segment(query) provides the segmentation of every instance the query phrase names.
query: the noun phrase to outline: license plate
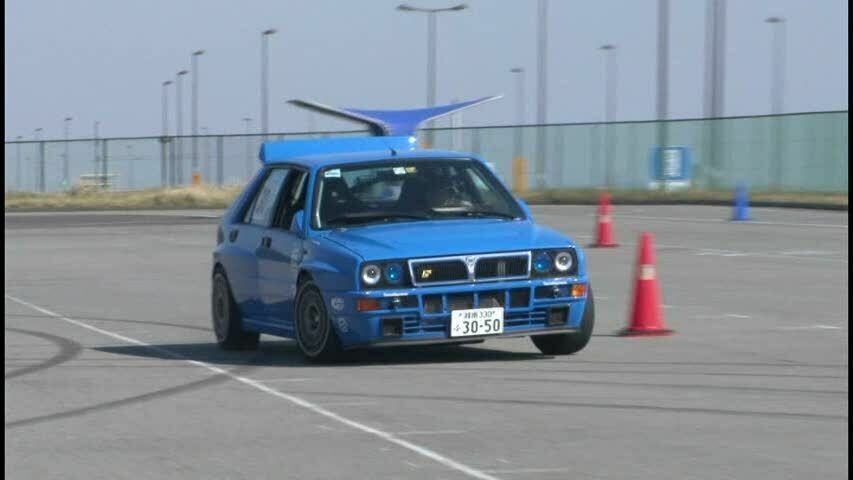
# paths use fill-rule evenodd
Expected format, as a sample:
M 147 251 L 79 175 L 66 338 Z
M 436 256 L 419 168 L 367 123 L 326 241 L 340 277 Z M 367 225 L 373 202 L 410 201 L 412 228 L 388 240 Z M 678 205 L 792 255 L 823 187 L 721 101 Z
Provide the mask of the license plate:
M 450 337 L 499 334 L 503 332 L 503 326 L 504 308 L 483 308 L 481 309 L 453 310 L 451 313 Z

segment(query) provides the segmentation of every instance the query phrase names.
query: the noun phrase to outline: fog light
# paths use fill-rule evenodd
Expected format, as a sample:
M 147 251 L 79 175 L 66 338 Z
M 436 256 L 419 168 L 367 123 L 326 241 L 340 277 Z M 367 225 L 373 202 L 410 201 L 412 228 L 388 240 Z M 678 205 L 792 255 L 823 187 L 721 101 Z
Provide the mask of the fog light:
M 548 326 L 564 325 L 567 321 L 568 315 L 568 307 L 553 309 L 549 309 L 547 322 Z
M 403 331 L 401 318 L 390 318 L 382 320 L 381 328 L 381 332 L 383 337 L 397 337 L 401 336 Z
M 580 283 L 578 284 L 573 284 L 571 287 L 571 296 L 574 297 L 580 297 L 585 296 L 586 292 L 586 284 Z
M 380 303 L 378 299 L 372 298 L 361 298 L 357 300 L 357 311 L 371 311 L 380 309 Z

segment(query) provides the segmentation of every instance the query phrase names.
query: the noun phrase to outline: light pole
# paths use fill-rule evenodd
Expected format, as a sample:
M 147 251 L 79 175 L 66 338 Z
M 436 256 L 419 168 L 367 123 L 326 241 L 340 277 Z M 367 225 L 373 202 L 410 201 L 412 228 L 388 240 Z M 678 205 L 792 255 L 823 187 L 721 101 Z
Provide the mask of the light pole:
M 611 146 L 612 142 L 611 135 L 611 123 L 614 117 L 616 109 L 616 68 L 615 45 L 609 44 L 605 44 L 598 48 L 605 53 L 605 146 L 604 144 L 605 156 L 604 168 L 605 170 L 605 185 L 609 188 L 612 184 L 612 163 Z
M 658 20 L 657 51 L 657 77 L 656 116 L 658 121 L 657 136 L 657 143 L 660 148 L 665 148 L 667 143 L 667 130 L 668 126 L 666 122 L 668 114 L 668 78 L 669 48 L 668 38 L 669 34 L 669 0 L 658 0 Z
M 191 128 L 193 137 L 192 144 L 192 167 L 193 183 L 197 182 L 197 177 L 199 173 L 198 150 L 198 81 L 199 77 L 198 62 L 198 57 L 204 54 L 205 50 L 197 50 L 191 54 L 192 74 L 192 90 L 191 94 L 192 98 L 191 124 Z
M 133 145 L 126 145 L 127 154 L 128 170 L 128 189 L 131 190 L 134 188 L 134 169 L 133 162 L 135 159 L 133 153 Z
M 515 134 L 514 143 L 515 157 L 521 157 L 523 148 L 523 133 L 522 126 L 525 120 L 525 98 L 524 94 L 525 84 L 525 70 L 521 67 L 515 67 L 510 69 L 511 73 L 515 74 L 516 82 L 516 126 L 514 129 Z
M 436 78 L 437 72 L 436 45 L 437 41 L 436 36 L 436 18 L 438 13 L 458 11 L 465 10 L 469 5 L 462 3 L 450 7 L 429 9 L 411 6 L 407 4 L 402 4 L 397 6 L 397 11 L 427 13 L 427 106 L 431 107 L 435 106 L 436 96 Z M 427 144 L 432 145 L 432 132 L 428 132 Z
M 73 119 L 72 117 L 64 117 L 64 140 L 63 178 L 63 182 L 66 187 L 69 185 L 70 179 L 70 162 L 69 157 L 70 147 L 69 149 L 70 124 Z
M 186 70 L 180 70 L 176 75 L 176 143 L 177 153 L 175 162 L 177 182 L 179 184 L 183 183 L 183 175 L 182 140 L 181 138 L 182 132 L 182 77 L 190 72 Z
M 544 169 L 545 159 L 546 129 L 541 127 L 547 122 L 547 37 L 548 16 L 547 12 L 548 0 L 539 0 L 537 11 L 537 104 L 536 123 L 540 126 L 537 131 L 535 170 L 537 184 L 538 188 L 545 188 L 545 183 Z
M 783 17 L 768 17 L 765 21 L 771 26 L 772 36 L 771 93 L 771 114 L 780 115 L 783 110 L 785 77 L 786 43 L 786 22 Z M 781 187 L 782 181 L 782 153 L 783 121 L 781 117 L 774 117 L 773 122 L 773 132 L 771 165 L 773 169 L 773 180 L 777 187 Z
M 211 168 L 210 157 L 210 143 L 209 132 L 207 127 L 200 127 L 201 132 L 204 137 L 204 155 L 203 153 L 204 161 L 204 165 L 203 170 L 205 178 L 211 181 L 212 176 L 210 168 Z
M 94 152 L 93 159 L 94 163 L 93 174 L 97 174 L 98 170 L 99 157 L 98 153 L 99 145 L 99 126 L 100 122 L 96 120 L 93 125 L 93 130 L 94 146 L 93 150 Z
M 262 121 L 261 130 L 265 136 L 268 132 L 268 115 L 269 111 L 268 104 L 268 37 L 277 33 L 277 29 L 271 28 L 261 32 L 261 46 L 262 48 L 261 55 L 261 123 Z
M 22 191 L 21 180 L 22 177 L 21 172 L 22 165 L 21 164 L 21 144 L 17 142 L 16 147 L 16 182 L 17 190 Z M 15 141 L 20 142 L 23 138 L 23 136 L 17 136 Z
M 783 109 L 784 96 L 785 76 L 786 44 L 786 32 L 785 19 L 781 17 L 768 17 L 765 22 L 771 25 L 772 33 L 771 99 L 771 114 L 781 114 Z
M 724 75 L 725 27 L 726 7 L 725 0 L 706 0 L 705 70 L 704 117 L 711 119 L 715 119 L 723 116 L 724 96 Z M 708 165 L 710 186 L 714 188 L 718 176 L 717 157 L 721 134 L 718 120 L 714 120 L 710 120 L 707 141 L 707 158 L 704 163 Z
M 246 178 L 248 179 L 251 174 L 251 167 L 250 144 L 250 139 L 251 123 L 252 119 L 249 117 L 245 117 L 241 119 L 245 124 L 245 158 Z
M 170 79 L 162 82 L 162 124 L 161 147 L 161 187 L 172 183 L 172 170 L 169 166 L 168 155 L 169 131 L 169 120 L 168 87 L 173 83 Z
M 41 133 L 43 132 L 43 128 L 36 128 L 34 131 L 34 137 L 37 142 L 39 142 L 37 146 L 39 150 L 38 154 L 39 158 L 36 167 L 36 176 L 37 187 L 40 192 L 45 192 L 44 165 L 44 145 L 41 141 Z

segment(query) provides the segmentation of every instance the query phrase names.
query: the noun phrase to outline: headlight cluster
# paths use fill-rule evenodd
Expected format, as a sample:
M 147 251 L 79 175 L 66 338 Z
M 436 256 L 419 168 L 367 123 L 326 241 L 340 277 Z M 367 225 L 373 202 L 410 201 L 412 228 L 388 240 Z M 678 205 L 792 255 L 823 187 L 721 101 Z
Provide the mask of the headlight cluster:
M 559 250 L 538 250 L 532 252 L 532 276 L 555 276 L 573 275 L 577 273 L 577 264 L 576 251 L 573 249 L 563 249 Z
M 362 265 L 361 270 L 360 279 L 364 287 L 388 288 L 404 286 L 409 284 L 408 276 L 404 261 L 388 261 L 386 262 L 373 262 Z

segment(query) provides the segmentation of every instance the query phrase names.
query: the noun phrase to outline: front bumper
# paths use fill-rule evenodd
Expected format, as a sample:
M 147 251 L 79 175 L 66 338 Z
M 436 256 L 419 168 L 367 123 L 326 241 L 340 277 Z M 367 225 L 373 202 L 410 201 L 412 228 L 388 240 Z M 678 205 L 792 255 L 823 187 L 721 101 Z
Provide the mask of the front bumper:
M 587 284 L 587 279 L 582 277 L 506 281 L 357 292 L 328 292 L 325 296 L 328 310 L 344 347 L 349 348 L 445 343 L 463 343 L 480 341 L 489 338 L 502 338 L 557 333 L 572 333 L 579 329 L 586 303 L 587 296 L 570 297 L 571 285 L 579 283 Z M 451 311 L 459 309 L 496 307 L 504 307 L 504 333 L 497 335 L 450 337 L 449 332 Z M 357 310 L 358 299 L 373 298 L 379 301 L 380 309 L 363 312 Z M 548 323 L 549 311 L 554 309 L 567 310 L 565 321 L 559 324 Z M 402 328 L 394 334 L 383 333 L 383 321 L 399 319 Z

